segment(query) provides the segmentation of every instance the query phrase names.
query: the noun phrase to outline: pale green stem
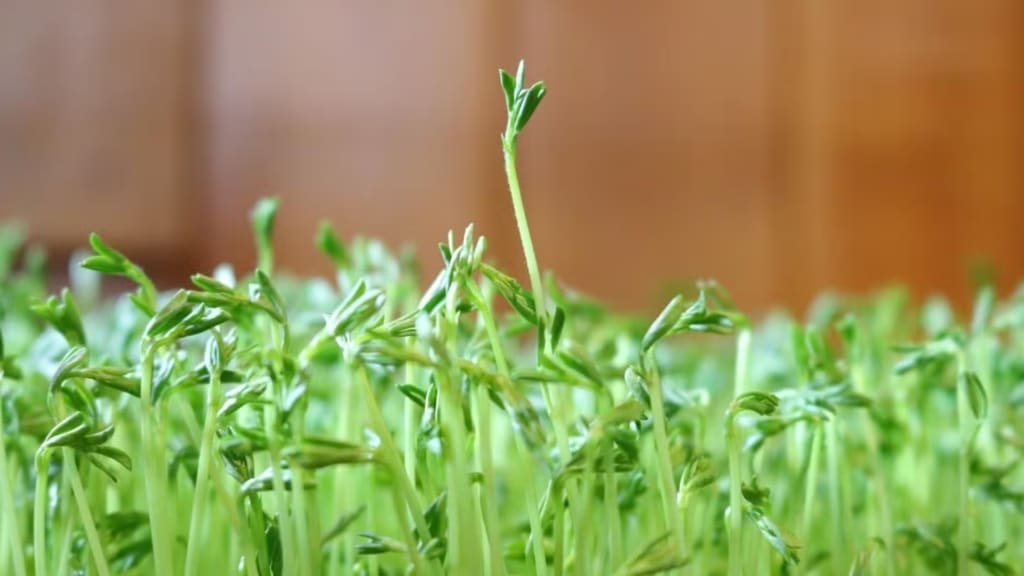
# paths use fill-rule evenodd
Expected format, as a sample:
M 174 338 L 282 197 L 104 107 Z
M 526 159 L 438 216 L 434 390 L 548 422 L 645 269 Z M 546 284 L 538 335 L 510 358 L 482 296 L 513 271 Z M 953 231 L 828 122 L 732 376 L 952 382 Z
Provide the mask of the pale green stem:
M 141 429 L 143 455 L 144 461 L 148 462 L 148 474 L 144 481 L 152 536 L 154 569 L 156 576 L 170 576 L 175 573 L 171 533 L 172 527 L 166 513 L 171 501 L 164 489 L 164 480 L 167 475 L 163 447 L 159 440 L 152 396 L 153 372 L 156 346 L 143 342 L 142 371 L 140 383 L 140 395 L 142 416 Z
M 671 530 L 678 546 L 684 546 L 685 536 L 681 518 L 676 510 L 673 471 L 666 427 L 666 418 L 660 377 L 652 359 L 649 359 L 650 371 L 649 389 L 651 404 L 651 415 L 653 422 L 655 449 L 657 454 L 657 471 L 659 479 L 659 491 L 661 496 L 662 512 L 666 528 Z
M 191 514 L 188 540 L 186 551 L 185 576 L 194 576 L 198 568 L 200 540 L 208 501 L 208 483 L 216 430 L 217 426 L 217 412 L 220 402 L 220 390 L 221 376 L 219 372 L 212 371 L 209 388 L 207 394 L 205 416 L 202 432 L 195 490 Z
M 9 512 L 3 514 L 6 525 L 5 530 L 10 546 L 13 551 L 13 562 L 15 576 L 26 576 L 27 572 L 21 530 L 19 523 L 19 515 L 16 510 L 12 479 L 8 467 L 5 443 L 4 439 L 0 437 L 0 496 L 5 508 Z M 3 408 L 0 404 L 0 430 L 4 430 Z M 3 379 L 3 373 L 0 369 L 0 383 Z M 0 564 L 0 568 L 5 568 L 6 564 Z
M 494 483 L 496 477 L 493 466 L 491 433 L 490 398 L 486 386 L 478 384 L 475 391 L 475 401 L 477 417 L 477 464 L 480 468 L 483 478 L 480 491 L 481 509 L 483 510 L 489 550 L 490 573 L 495 576 L 505 575 L 505 569 L 497 504 L 497 494 Z
M 399 491 L 405 501 L 409 514 L 398 514 L 401 522 L 408 522 L 408 515 L 411 514 L 417 530 L 422 535 L 430 534 L 425 518 L 419 496 L 404 470 L 404 466 L 396 445 L 374 395 L 365 366 L 359 366 L 358 371 L 359 380 L 364 394 L 371 426 L 380 440 L 385 465 L 397 483 Z M 408 552 L 414 563 L 418 563 L 419 551 L 414 548 Z M 463 494 L 470 493 L 467 489 Z
M 842 459 L 841 446 L 838 435 L 838 421 L 834 419 L 825 424 L 827 448 L 827 466 L 829 478 L 828 484 L 831 522 L 832 550 L 831 555 L 833 572 L 838 574 L 847 568 L 845 556 L 845 512 L 842 491 L 841 463 Z
M 606 457 L 608 470 L 605 475 L 604 498 L 606 522 L 610 525 L 607 526 L 608 543 L 609 547 L 608 552 L 608 572 L 618 567 L 622 561 L 622 528 L 618 500 L 617 479 L 614 471 L 612 451 Z
M 46 542 L 46 512 L 48 497 L 48 485 L 47 481 L 48 467 L 48 454 L 44 451 L 36 456 L 36 478 L 34 500 L 33 531 L 33 546 L 35 573 L 40 576 L 49 575 L 48 569 Z
M 525 498 L 531 534 L 530 538 L 533 550 L 535 573 L 539 576 L 545 576 L 547 572 L 546 555 L 544 549 L 543 532 L 538 511 L 538 497 L 536 491 L 534 462 L 528 448 L 519 433 L 513 433 L 514 445 L 526 482 Z M 509 368 L 491 308 L 476 283 L 471 281 L 466 283 L 470 295 L 474 300 L 483 322 L 499 374 L 511 382 Z
M 110 576 L 110 571 L 100 538 L 88 504 L 87 496 L 82 484 L 74 458 L 74 452 L 69 448 L 62 448 L 63 457 L 82 524 L 95 566 L 99 576 Z
M 516 221 L 535 301 L 536 312 L 543 326 L 548 327 L 547 319 L 546 298 L 540 270 L 534 248 L 520 187 L 516 165 L 516 147 L 514 143 L 506 142 L 504 146 L 504 155 L 505 167 Z
M 729 501 L 729 528 L 728 532 L 729 544 L 729 576 L 743 576 L 742 559 L 742 510 L 743 500 L 741 488 L 741 472 L 740 445 L 735 428 L 733 414 L 728 414 L 726 420 L 726 439 L 728 454 L 730 496 Z
M 812 541 L 812 525 L 814 517 L 814 504 L 817 494 L 819 464 L 822 440 L 822 434 L 821 425 L 816 425 L 813 430 L 811 447 L 807 462 L 807 473 L 805 485 L 805 494 L 803 510 L 802 537 L 807 541 Z
M 963 383 L 958 381 L 957 388 L 957 406 L 960 440 L 958 482 L 959 517 L 957 541 L 957 557 L 958 575 L 963 576 L 969 576 L 970 572 L 969 553 L 971 542 L 971 526 L 969 492 L 969 482 L 972 429 L 971 412 L 967 395 L 967 391 Z
M 355 552 L 354 548 L 355 544 L 352 530 L 347 530 L 332 545 L 328 558 L 329 568 L 328 572 L 329 576 L 336 576 L 340 573 L 346 576 L 352 576 Z M 340 403 L 340 416 L 337 423 L 341 437 L 347 440 L 353 440 L 355 435 L 355 421 L 352 409 L 354 384 L 350 378 L 342 383 L 343 388 Z M 338 466 L 334 478 L 334 509 L 340 511 L 347 511 L 350 507 L 350 500 L 353 490 L 345 469 Z

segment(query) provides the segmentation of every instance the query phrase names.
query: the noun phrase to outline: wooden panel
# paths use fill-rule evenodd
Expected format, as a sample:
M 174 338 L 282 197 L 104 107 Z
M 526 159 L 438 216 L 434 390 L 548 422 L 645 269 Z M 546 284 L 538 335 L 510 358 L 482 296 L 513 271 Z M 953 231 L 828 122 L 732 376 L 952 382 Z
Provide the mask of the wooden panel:
M 784 252 L 808 256 L 784 271 L 796 281 L 801 299 L 826 286 L 861 292 L 889 281 L 908 281 L 919 294 L 940 291 L 953 294 L 962 304 L 969 297 L 968 266 L 980 256 L 998 267 L 1008 282 L 1024 269 L 1020 247 L 1024 232 L 1014 221 L 1022 206 L 1022 175 L 1013 158 L 1024 125 L 1020 109 L 1022 48 L 1019 38 L 1024 21 L 1016 3 L 901 2 L 820 3 L 794 2 L 797 18 L 784 23 L 783 30 L 796 32 L 782 38 L 780 63 L 796 65 L 779 75 L 792 81 L 780 87 L 785 121 L 789 123 L 782 191 L 793 211 L 780 225 L 791 232 Z
M 521 172 L 541 263 L 583 290 L 625 307 L 658 306 L 658 286 L 669 280 L 715 277 L 730 287 L 744 307 L 763 310 L 773 302 L 802 307 L 822 288 L 862 291 L 891 280 L 906 280 L 921 293 L 941 289 L 966 300 L 966 264 L 983 254 L 1003 272 L 1004 286 L 1024 271 L 1024 229 L 1015 222 L 1024 207 L 1024 172 L 1016 158 L 1024 141 L 1024 5 L 1014 0 L 968 3 L 946 0 L 841 3 L 798 0 L 715 4 L 695 0 L 487 3 L 452 0 L 426 6 L 316 0 L 299 4 L 239 1 L 124 4 L 94 0 L 61 6 L 4 0 L 0 27 L 0 217 L 21 216 L 54 245 L 69 246 L 94 228 L 149 255 L 189 250 L 205 268 L 225 258 L 247 266 L 253 261 L 246 211 L 259 196 L 278 195 L 284 200 L 278 246 L 285 266 L 304 272 L 325 270 L 310 241 L 318 219 L 331 219 L 345 235 L 380 235 L 393 244 L 414 241 L 434 264 L 436 242 L 473 220 L 491 240 L 491 256 L 521 272 L 521 255 L 503 178 L 498 135 L 504 125 L 495 69 L 526 57 L 531 77 L 548 80 L 550 95 L 522 141 Z
M 187 58 L 188 3 L 134 3 L 91 1 L 56 3 L 2 0 L 0 8 L 0 118 L 0 219 L 16 218 L 25 221 L 33 233 L 59 249 L 82 245 L 90 231 L 102 232 L 111 241 L 136 252 L 164 258 L 181 252 L 188 235 L 186 205 L 190 175 L 187 145 L 189 133 L 184 114 L 188 102 L 190 70 L 186 70 Z
M 449 4 L 444 11 L 427 5 L 319 2 L 292 4 L 229 1 L 217 3 L 209 16 L 210 64 L 206 74 L 206 126 L 209 134 L 208 197 L 210 218 L 216 221 L 208 260 L 223 258 L 252 263 L 251 244 L 246 226 L 246 210 L 259 196 L 276 195 L 283 199 L 278 246 L 286 266 L 303 271 L 323 268 L 322 259 L 313 252 L 312 237 L 319 219 L 331 219 L 343 235 L 375 235 L 395 244 L 413 242 L 424 248 L 431 265 L 437 257 L 435 247 L 451 227 L 459 231 L 474 219 L 482 225 L 487 213 L 482 166 L 495 167 L 485 159 L 499 154 L 494 127 L 482 128 L 483 103 L 500 103 L 494 66 L 479 48 L 487 43 L 486 13 L 482 6 Z

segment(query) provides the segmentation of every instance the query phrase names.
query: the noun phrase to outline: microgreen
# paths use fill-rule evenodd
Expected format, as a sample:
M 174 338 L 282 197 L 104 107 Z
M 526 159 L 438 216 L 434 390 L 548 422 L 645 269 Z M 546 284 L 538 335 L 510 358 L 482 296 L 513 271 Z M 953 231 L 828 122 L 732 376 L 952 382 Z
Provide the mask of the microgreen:
M 969 319 L 940 297 L 915 306 L 900 288 L 857 299 L 826 294 L 812 305 L 805 323 L 780 314 L 752 322 L 717 283 L 703 281 L 672 299 L 652 320 L 620 314 L 542 274 L 528 224 L 516 164 L 522 134 L 547 94 L 544 83 L 527 84 L 522 63 L 515 74 L 499 73 L 508 118 L 501 138 L 509 190 L 527 271 L 525 282 L 488 259 L 487 242 L 472 225 L 443 239 L 432 261 L 440 270 L 421 288 L 418 262 L 371 239 L 349 239 L 322 223 L 314 242 L 334 268 L 331 280 L 297 278 L 281 271 L 272 248 L 279 201 L 261 200 L 250 214 L 257 265 L 238 274 L 227 264 L 192 277 L 190 286 L 161 291 L 136 262 L 95 235 L 70 289 L 47 294 L 42 250 L 25 245 L 22 232 L 0 227 L 0 573 L 17 575 L 240 574 L 247 576 L 506 574 L 981 574 L 1008 575 L 1024 563 L 1024 470 L 1024 289 L 1002 299 L 989 284 L 981 287 Z M 136 285 L 132 293 L 99 300 L 101 274 L 127 278 Z

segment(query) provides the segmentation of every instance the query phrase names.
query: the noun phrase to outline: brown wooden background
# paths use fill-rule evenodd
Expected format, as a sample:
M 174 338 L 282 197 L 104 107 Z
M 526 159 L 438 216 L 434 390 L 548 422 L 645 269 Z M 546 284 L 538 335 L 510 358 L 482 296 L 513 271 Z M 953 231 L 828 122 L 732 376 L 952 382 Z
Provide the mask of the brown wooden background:
M 1007 288 L 1024 273 L 1024 172 L 1019 161 L 1024 138 L 1024 4 L 1018 0 L 698 1 L 531 0 L 515 3 L 448 0 L 433 2 L 310 1 L 290 3 L 244 0 L 160 2 L 0 0 L 0 219 L 21 218 L 59 254 L 81 243 L 92 229 L 173 279 L 221 260 L 252 263 L 246 212 L 257 197 L 274 194 L 283 198 L 278 247 L 287 266 L 307 273 L 325 270 L 310 241 L 317 222 L 328 217 L 346 234 L 369 234 L 421 244 L 429 259 L 446 231 L 473 221 L 490 239 L 492 258 L 518 266 L 518 245 L 503 180 L 498 140 L 503 112 L 495 69 L 526 57 L 530 76 L 547 80 L 550 95 L 522 141 L 521 171 L 542 265 L 584 290 L 630 308 L 657 305 L 661 281 L 715 276 L 752 310 L 777 302 L 800 307 L 821 288 L 865 290 L 890 280 L 909 281 L 919 294 L 942 290 L 964 299 L 968 262 L 982 256 L 996 265 Z

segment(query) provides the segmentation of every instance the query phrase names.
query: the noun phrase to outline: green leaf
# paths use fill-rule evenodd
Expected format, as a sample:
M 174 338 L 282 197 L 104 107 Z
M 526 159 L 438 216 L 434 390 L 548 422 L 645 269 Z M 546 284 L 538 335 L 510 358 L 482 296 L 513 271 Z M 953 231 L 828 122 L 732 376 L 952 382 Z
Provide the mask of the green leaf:
M 782 558 L 785 563 L 792 565 L 798 565 L 800 561 L 799 553 L 801 546 L 797 539 L 780 528 L 769 518 L 765 515 L 763 510 L 758 507 L 749 507 L 746 513 L 747 517 L 751 519 L 761 534 L 769 544 Z
M 505 98 L 506 106 L 507 111 L 511 112 L 516 92 L 515 80 L 504 69 L 499 69 L 499 78 Z
M 680 480 L 680 492 L 684 494 L 690 494 L 713 483 L 718 478 L 714 471 L 711 459 L 708 455 L 703 454 L 693 457 L 685 468 Z
M 543 82 L 538 82 L 532 86 L 526 94 L 522 101 L 522 105 L 517 115 L 515 128 L 516 132 L 521 132 L 525 127 L 529 121 L 546 94 L 546 88 Z
M 106 445 L 102 445 L 91 450 L 92 453 L 102 456 L 117 463 L 123 468 L 128 471 L 132 471 L 132 461 L 129 455 L 124 451 L 112 446 Z
M 64 381 L 73 376 L 73 373 L 87 362 L 88 358 L 88 350 L 83 346 L 76 346 L 69 349 L 65 354 L 54 373 L 51 383 L 51 393 L 54 393 Z
M 671 533 L 665 533 L 649 541 L 641 548 L 615 572 L 615 576 L 646 576 L 668 572 L 681 568 L 689 563 L 689 559 L 681 555 L 682 546 L 673 540 Z
M 205 348 L 204 357 L 204 364 L 208 372 L 212 375 L 221 373 L 222 365 L 221 342 L 219 337 L 215 332 L 215 336 L 209 339 Z
M 960 383 L 965 389 L 971 410 L 975 417 L 979 419 L 986 419 L 988 412 L 988 399 L 986 391 L 982 383 L 976 373 L 969 371 L 961 373 Z
M 86 344 L 86 337 L 79 311 L 69 288 L 63 288 L 60 299 L 52 296 L 44 303 L 36 304 L 31 307 L 32 311 L 50 323 L 66 340 L 70 346 L 81 346 Z
M 321 539 L 321 547 L 324 547 L 334 539 L 344 533 L 347 529 L 353 525 L 366 509 L 366 505 L 362 504 L 353 510 L 341 515 L 332 527 L 324 533 Z
M 329 222 L 323 221 L 319 226 L 316 238 L 316 245 L 321 252 L 328 256 L 338 270 L 347 268 L 350 264 L 350 259 L 348 251 L 340 238 Z
M 144 333 L 147 338 L 156 340 L 161 338 L 176 328 L 193 312 L 194 306 L 188 302 L 188 295 L 186 291 L 180 289 L 160 310 L 148 323 Z
M 422 408 L 425 404 L 426 392 L 414 384 L 402 384 L 398 386 L 399 391 L 407 398 Z
M 991 548 L 980 542 L 975 542 L 969 554 L 969 559 L 983 567 L 986 573 L 992 576 L 1012 576 L 1017 573 L 1010 565 L 998 560 L 997 556 L 1003 552 L 1007 546 L 1007 541 Z
M 264 198 L 257 203 L 251 213 L 251 221 L 256 243 L 259 264 L 258 268 L 269 275 L 273 269 L 273 232 L 280 201 L 276 198 Z
M 733 400 L 729 408 L 729 413 L 733 415 L 743 411 L 750 411 L 763 416 L 771 414 L 779 407 L 779 398 L 773 394 L 761 392 L 753 391 L 742 394 Z
M 682 295 L 677 295 L 669 301 L 648 329 L 643 338 L 641 344 L 641 349 L 644 353 L 651 348 L 657 342 L 667 335 L 685 309 L 684 299 Z
M 70 414 L 53 427 L 44 439 L 39 448 L 40 451 L 51 448 L 61 446 L 69 446 L 78 441 L 88 432 L 88 426 L 82 413 L 75 411 Z
M 649 388 L 649 384 L 643 373 L 634 366 L 629 366 L 626 371 L 624 378 L 630 397 L 635 399 L 642 403 L 642 405 L 649 409 L 651 405 Z
M 194 274 L 191 278 L 192 283 L 197 287 L 206 292 L 231 296 L 236 295 L 234 288 L 223 283 L 212 277 L 201 274 Z
M 138 292 L 130 297 L 133 303 L 147 316 L 152 316 L 156 308 L 157 293 L 153 283 L 140 267 L 133 263 L 124 255 L 103 242 L 99 235 L 94 233 L 90 237 L 90 244 L 96 254 L 86 259 L 81 262 L 81 266 L 105 274 L 127 277 L 139 286 Z
M 978 292 L 975 301 L 972 318 L 971 327 L 971 331 L 972 335 L 977 335 L 985 331 L 990 324 L 996 297 L 994 288 L 990 285 L 984 285 Z
M 534 295 L 519 284 L 516 280 L 493 267 L 485 264 L 481 266 L 481 270 L 498 292 L 521 317 L 534 326 L 539 326 L 539 319 L 536 311 Z

